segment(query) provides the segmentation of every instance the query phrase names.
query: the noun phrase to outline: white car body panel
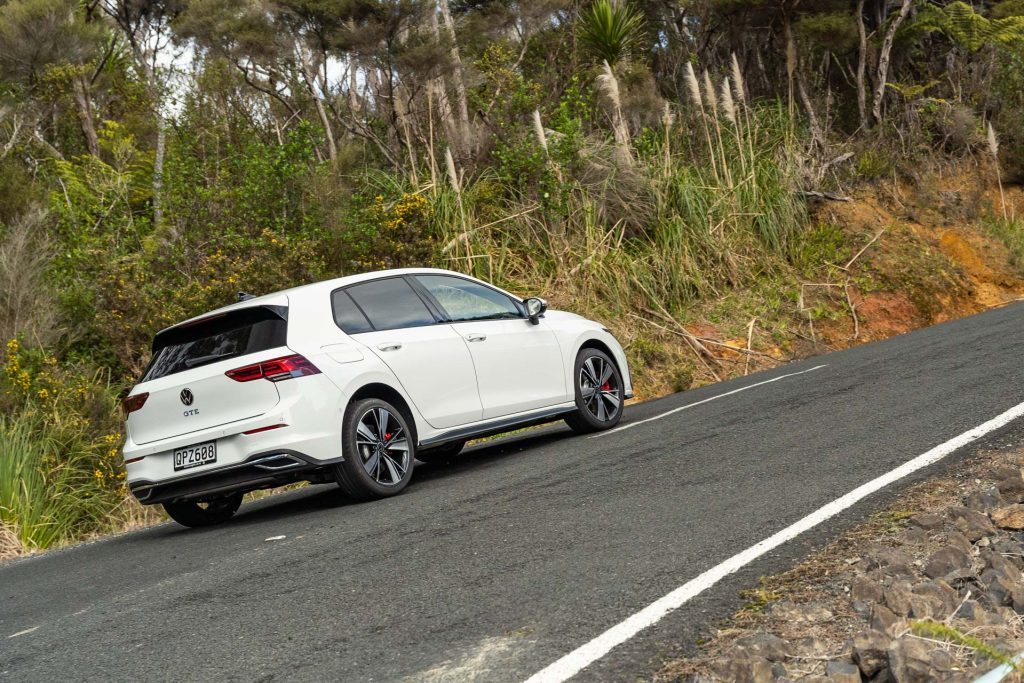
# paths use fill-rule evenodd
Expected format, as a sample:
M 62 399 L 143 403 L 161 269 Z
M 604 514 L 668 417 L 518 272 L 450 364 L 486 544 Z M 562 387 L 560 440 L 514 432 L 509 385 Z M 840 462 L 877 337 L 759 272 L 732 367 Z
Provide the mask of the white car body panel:
M 123 454 L 127 463 L 127 480 L 134 493 L 138 486 L 160 485 L 207 474 L 220 474 L 269 453 L 293 454 L 304 463 L 326 465 L 342 460 L 341 427 L 346 408 L 357 393 L 371 387 L 383 387 L 397 394 L 408 407 L 407 415 L 421 445 L 441 443 L 557 417 L 575 409 L 573 367 L 580 348 L 594 344 L 609 352 L 622 374 L 624 395 L 631 398 L 633 391 L 625 354 L 611 333 L 600 324 L 567 312 L 547 311 L 536 326 L 526 318 L 446 323 L 346 335 L 335 322 L 330 295 L 340 288 L 380 278 L 419 274 L 450 275 L 479 283 L 521 302 L 520 298 L 463 274 L 433 269 L 404 269 L 357 275 L 308 285 L 236 303 L 181 323 L 171 330 L 225 313 L 262 305 L 287 308 L 287 345 L 212 363 L 137 384 L 129 394 L 150 393 L 143 407 L 128 416 Z M 240 383 L 225 376 L 225 371 L 294 353 L 306 357 L 321 373 L 273 382 L 263 379 Z M 174 473 L 171 455 L 175 449 L 216 440 L 216 464 Z M 183 405 L 179 394 L 187 387 L 195 397 L 192 406 Z M 384 352 L 380 347 L 397 344 L 402 348 Z M 274 425 L 288 426 L 244 434 Z M 469 341 L 476 334 L 487 339 Z

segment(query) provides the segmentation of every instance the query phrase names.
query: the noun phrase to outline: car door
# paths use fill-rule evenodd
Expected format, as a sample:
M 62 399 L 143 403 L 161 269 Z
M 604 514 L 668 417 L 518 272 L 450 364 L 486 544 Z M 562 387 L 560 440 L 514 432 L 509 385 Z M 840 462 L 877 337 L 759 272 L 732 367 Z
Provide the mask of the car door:
M 529 321 L 522 303 L 494 289 L 474 281 L 452 275 L 415 275 L 417 282 L 449 317 L 452 327 L 465 341 L 472 355 L 485 419 L 499 417 L 554 405 L 568 400 L 566 377 L 561 351 L 554 333 L 543 321 L 536 325 Z
M 403 277 L 391 277 L 357 284 L 335 291 L 331 297 L 336 321 L 351 338 L 366 346 L 392 370 L 419 412 L 430 425 L 436 428 L 448 428 L 481 420 L 482 410 L 472 358 L 461 336 L 447 324 L 440 324 L 419 295 Z

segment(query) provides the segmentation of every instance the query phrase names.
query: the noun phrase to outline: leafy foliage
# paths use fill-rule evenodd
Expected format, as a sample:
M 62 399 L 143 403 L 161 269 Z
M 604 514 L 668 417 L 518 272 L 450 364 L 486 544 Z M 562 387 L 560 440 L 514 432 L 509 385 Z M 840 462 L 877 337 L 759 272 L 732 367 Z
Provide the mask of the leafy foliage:
M 596 0 L 581 16 L 579 24 L 580 38 L 597 62 L 603 61 L 613 66 L 625 58 L 637 53 L 641 47 L 644 39 L 644 17 L 623 0 Z
M 955 44 L 975 53 L 987 44 L 1017 51 L 1024 50 L 1024 16 L 1013 14 L 994 19 L 990 19 L 977 12 L 968 4 L 957 1 L 941 7 L 929 4 L 925 6 L 917 16 L 915 27 L 920 30 L 943 33 Z

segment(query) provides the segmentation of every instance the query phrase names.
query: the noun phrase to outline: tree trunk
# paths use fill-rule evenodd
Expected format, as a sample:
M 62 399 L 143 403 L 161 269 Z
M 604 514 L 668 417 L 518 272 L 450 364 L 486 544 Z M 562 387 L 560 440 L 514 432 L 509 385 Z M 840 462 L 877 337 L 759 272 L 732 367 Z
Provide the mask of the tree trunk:
M 300 53 L 302 68 L 302 74 L 309 93 L 313 100 L 323 128 L 328 148 L 328 155 L 332 166 L 334 166 L 337 159 L 337 151 L 336 144 L 331 124 L 322 100 L 316 91 L 315 85 L 316 81 L 310 63 L 301 47 L 297 47 Z
M 163 212 L 162 197 L 163 173 L 166 145 L 166 124 L 161 112 L 157 111 L 157 137 L 152 184 L 153 198 L 153 226 L 157 227 L 161 225 Z
M 859 117 L 861 128 L 867 128 L 868 122 L 865 79 L 866 75 L 867 51 L 867 36 L 864 17 L 865 0 L 858 0 L 856 11 L 859 38 L 858 63 L 856 79 Z
M 454 66 L 453 79 L 459 120 L 463 130 L 464 139 L 469 142 L 470 133 L 467 94 L 463 76 L 463 68 L 460 53 L 457 42 L 454 24 L 451 14 L 448 0 L 439 0 L 438 4 L 440 9 L 441 16 L 452 44 L 450 54 Z
M 439 114 L 451 147 L 455 149 L 457 154 L 462 151 L 462 137 L 459 127 L 456 123 L 450 101 L 448 96 L 446 83 L 442 75 L 433 80 L 433 91 L 437 96 L 437 105 Z M 429 21 L 430 27 L 435 39 L 440 41 L 440 33 L 436 11 L 431 11 Z
M 880 50 L 872 114 L 876 124 L 882 123 L 882 115 L 881 111 L 886 89 L 890 59 L 895 35 L 903 22 L 908 15 L 912 6 L 913 0 L 902 0 L 902 5 L 899 13 L 887 30 Z
M 98 137 L 95 128 L 93 114 L 88 92 L 88 87 L 84 76 L 76 76 L 73 82 L 74 97 L 78 118 L 88 151 L 92 155 L 98 157 L 99 153 Z

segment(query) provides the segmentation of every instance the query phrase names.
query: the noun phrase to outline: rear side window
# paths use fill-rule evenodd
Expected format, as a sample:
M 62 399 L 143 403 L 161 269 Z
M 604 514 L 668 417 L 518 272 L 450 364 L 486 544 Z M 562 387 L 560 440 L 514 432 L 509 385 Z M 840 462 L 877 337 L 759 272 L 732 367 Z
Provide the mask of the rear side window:
M 344 290 L 337 290 L 332 295 L 332 305 L 336 324 L 347 334 L 355 334 L 372 331 L 373 329 L 366 317 L 359 309 Z
M 145 382 L 211 363 L 238 357 L 286 345 L 287 327 L 287 308 L 274 306 L 260 306 L 237 310 L 203 319 L 195 323 L 174 327 L 159 333 L 153 342 L 153 357 L 148 368 L 141 381 Z
M 407 282 L 400 278 L 388 278 L 351 286 L 345 289 L 375 330 L 387 330 L 435 324 L 435 319 L 421 299 Z

